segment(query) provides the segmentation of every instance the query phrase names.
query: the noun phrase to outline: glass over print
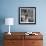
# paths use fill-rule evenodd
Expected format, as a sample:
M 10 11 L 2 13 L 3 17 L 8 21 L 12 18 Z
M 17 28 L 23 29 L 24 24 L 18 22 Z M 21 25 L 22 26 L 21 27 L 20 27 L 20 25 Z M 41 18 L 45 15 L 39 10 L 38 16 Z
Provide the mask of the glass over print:
M 25 24 L 23 23 L 27 24 L 25 23 L 30 24 L 28 23 L 32 24 L 36 24 L 36 7 L 19 7 L 19 23 L 21 24 Z

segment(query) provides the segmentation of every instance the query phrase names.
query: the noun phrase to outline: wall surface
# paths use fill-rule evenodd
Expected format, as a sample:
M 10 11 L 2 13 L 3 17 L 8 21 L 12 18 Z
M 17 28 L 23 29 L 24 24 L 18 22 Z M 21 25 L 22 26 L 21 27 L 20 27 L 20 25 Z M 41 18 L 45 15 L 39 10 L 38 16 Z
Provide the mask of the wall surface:
M 13 17 L 15 19 L 15 21 L 13 26 L 11 26 L 11 32 L 27 32 L 28 31 L 28 32 L 43 32 L 44 35 L 46 35 L 45 31 L 46 32 L 46 0 L 0 0 L 0 31 L 2 33 L 2 32 L 8 32 L 8 26 L 4 24 L 4 19 L 8 17 Z M 28 25 L 25 25 L 25 24 L 22 25 L 22 24 L 19 24 L 19 22 L 18 22 L 20 20 L 18 18 L 19 17 L 19 9 L 18 9 L 19 7 L 36 7 L 36 24 L 35 25 L 34 24 L 28 24 Z M 45 44 L 44 45 L 46 44 L 46 42 L 44 42 Z M 1 36 L 0 37 L 1 37 Z M 45 38 L 46 38 L 46 37 Z M 46 39 L 45 39 L 46 40 Z
M 1 11 L 0 18 L 2 18 L 6 17 L 4 18 L 9 17 L 13 17 L 15 20 L 14 26 L 11 27 L 11 31 L 14 31 L 12 32 L 17 31 L 23 31 L 21 32 L 27 31 L 31 32 L 32 31 L 36 31 L 45 32 L 46 30 L 46 25 L 45 27 L 46 23 L 46 20 L 45 22 L 46 18 L 46 5 L 45 7 L 46 3 L 46 0 L 1 0 L 1 10 L 0 8 Z M 35 24 L 30 25 L 32 24 L 26 25 L 24 24 L 22 25 L 18 23 L 19 19 L 18 20 L 19 14 L 19 9 L 18 8 L 20 7 L 36 7 L 36 24 L 34 25 Z M 9 31 L 8 30 L 8 26 L 4 24 L 1 26 L 2 33 L 3 32 Z

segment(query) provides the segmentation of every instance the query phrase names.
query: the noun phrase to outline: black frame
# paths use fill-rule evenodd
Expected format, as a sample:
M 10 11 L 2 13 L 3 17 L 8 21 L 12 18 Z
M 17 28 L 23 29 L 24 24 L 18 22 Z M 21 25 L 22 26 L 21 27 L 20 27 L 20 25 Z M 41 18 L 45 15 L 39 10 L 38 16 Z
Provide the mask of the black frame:
M 19 7 L 19 24 L 36 24 L 36 7 Z M 32 16 L 33 16 L 34 20 L 32 19 L 32 21 L 29 22 L 27 21 L 27 22 L 20 22 L 22 21 L 21 18 L 23 15 L 21 15 L 23 10 L 25 12 L 27 10 L 27 11 L 31 11 L 32 8 Z M 28 18 L 31 18 L 31 17 L 28 17 Z M 25 13 L 24 16 L 25 16 Z M 27 15 L 30 16 L 30 15 Z M 25 9 L 27 9 L 25 10 Z M 29 14 L 29 12 L 28 13 Z M 30 10 L 29 9 L 30 9 Z M 29 20 L 29 19 L 28 20 Z M 31 20 L 31 19 L 30 20 Z

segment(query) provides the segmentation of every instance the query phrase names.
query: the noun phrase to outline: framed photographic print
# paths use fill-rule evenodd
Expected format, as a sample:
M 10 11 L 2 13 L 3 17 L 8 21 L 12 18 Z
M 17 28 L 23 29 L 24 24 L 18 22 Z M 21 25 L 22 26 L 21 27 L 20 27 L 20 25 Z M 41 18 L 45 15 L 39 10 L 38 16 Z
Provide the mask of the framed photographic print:
M 19 7 L 19 24 L 36 24 L 36 7 Z

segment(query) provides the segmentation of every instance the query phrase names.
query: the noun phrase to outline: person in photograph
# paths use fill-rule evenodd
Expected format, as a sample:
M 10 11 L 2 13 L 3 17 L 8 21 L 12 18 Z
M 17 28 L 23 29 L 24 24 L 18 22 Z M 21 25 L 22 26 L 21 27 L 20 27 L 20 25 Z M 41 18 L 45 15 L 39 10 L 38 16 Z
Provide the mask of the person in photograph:
M 24 22 L 28 22 L 28 14 L 27 9 L 24 9 L 21 16 L 21 21 Z M 24 14 L 23 15 L 23 13 L 24 13 Z

